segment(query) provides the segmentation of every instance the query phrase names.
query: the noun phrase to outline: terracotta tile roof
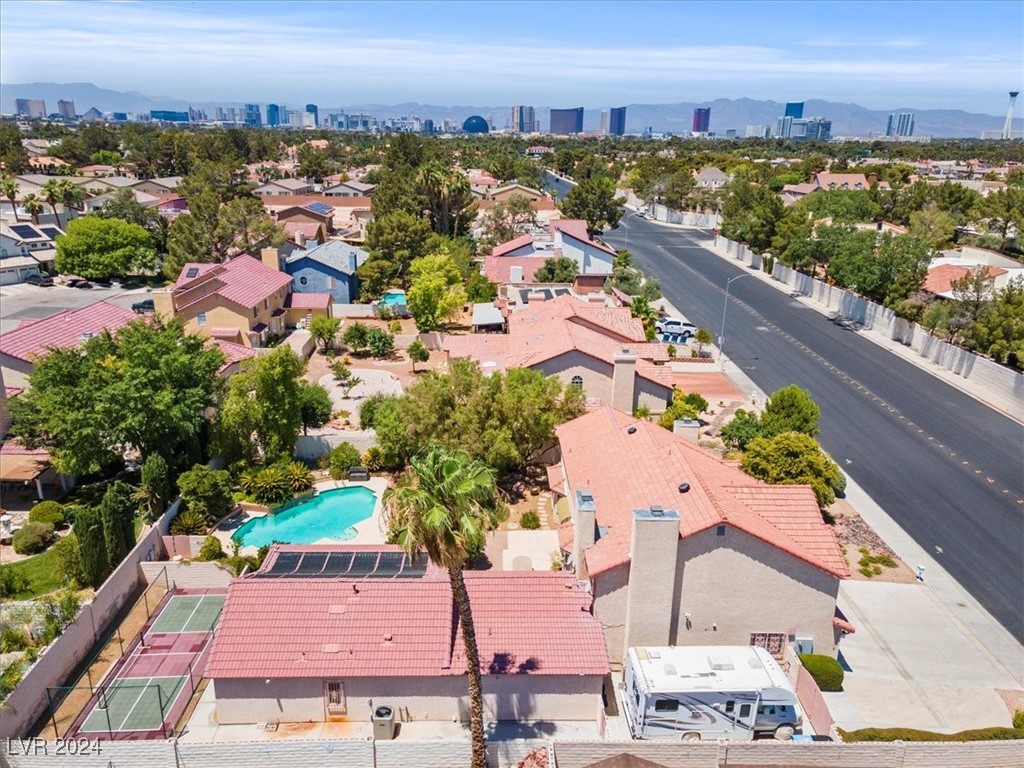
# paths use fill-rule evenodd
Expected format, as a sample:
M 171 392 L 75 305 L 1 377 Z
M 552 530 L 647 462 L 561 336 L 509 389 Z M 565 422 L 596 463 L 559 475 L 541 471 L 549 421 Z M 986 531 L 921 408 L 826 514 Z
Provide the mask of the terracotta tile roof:
M 198 300 L 211 294 L 215 294 L 241 307 L 251 308 L 291 283 L 291 276 L 274 269 L 249 255 L 243 254 L 223 263 L 215 264 L 185 263 L 174 288 L 176 306 L 179 311 Z M 194 269 L 198 271 L 191 278 L 186 276 Z
M 492 251 L 491 256 L 498 257 L 502 256 L 510 252 L 526 246 L 532 245 L 533 241 L 533 237 L 528 234 L 524 235 L 496 246 Z
M 208 343 L 209 346 L 216 346 L 224 355 L 225 361 L 217 373 L 222 373 L 229 368 L 236 364 L 252 358 L 257 354 L 256 350 L 250 347 L 228 341 L 223 338 L 212 338 Z M 232 336 L 237 336 L 237 331 L 232 331 Z
M 342 578 L 244 578 L 233 581 L 217 629 L 205 674 L 209 678 L 439 677 L 465 674 L 463 642 L 446 573 L 431 566 L 420 579 Z M 593 598 L 578 587 L 572 574 L 549 572 L 465 572 L 465 579 L 471 600 L 483 674 L 576 675 L 604 675 L 610 670 L 601 627 L 590 611 Z M 315 547 L 321 551 L 349 551 L 352 547 Z M 386 545 L 358 550 L 399 550 Z
M 63 311 L 41 319 L 22 323 L 12 331 L 0 335 L 0 354 L 30 362 L 35 358 L 45 355 L 49 347 L 61 348 L 74 347 L 80 344 L 86 335 L 97 335 L 106 330 L 113 331 L 138 317 L 130 310 L 102 300 L 78 309 Z
M 588 233 L 586 221 L 582 220 L 564 219 L 550 221 L 550 226 L 552 234 L 557 231 L 597 248 L 615 257 L 616 252 L 609 247 L 592 239 Z
M 712 453 L 652 423 L 604 406 L 556 428 L 569 490 L 590 489 L 594 495 L 598 525 L 608 532 L 586 551 L 587 569 L 594 575 L 629 562 L 632 510 L 658 505 L 679 512 L 681 536 L 686 537 L 721 524 L 730 525 L 839 578 L 850 575 L 833 529 L 823 522 L 812 490 L 807 486 L 770 486 L 750 477 Z M 689 483 L 690 491 L 681 494 L 677 487 L 683 482 Z
M 293 309 L 327 309 L 331 304 L 333 298 L 331 294 L 325 293 L 290 293 L 286 300 L 285 307 Z
M 310 239 L 315 238 L 320 232 L 321 224 L 316 222 L 285 221 L 277 225 L 294 238 L 298 234 L 302 234 L 305 238 Z
M 499 284 L 507 284 L 511 282 L 511 268 L 517 266 L 522 268 L 523 282 L 528 283 L 535 282 L 536 273 L 547 259 L 535 256 L 517 257 L 494 255 L 485 257 L 484 264 L 484 275 L 492 282 Z
M 725 374 L 717 371 L 705 373 L 690 372 L 676 372 L 673 381 L 675 387 L 688 393 L 696 393 L 713 403 L 720 400 L 729 401 L 745 400 L 744 396 Z
M 5 455 L 34 456 L 42 458 L 49 459 L 51 455 L 43 448 L 37 448 L 33 449 L 27 448 L 18 438 L 12 438 L 0 443 L 0 454 Z
M 239 329 L 235 328 L 211 328 L 209 331 L 210 336 L 220 340 L 223 339 L 237 339 L 241 333 Z
M 971 267 L 943 264 L 928 271 L 927 275 L 920 289 L 937 295 L 949 293 L 953 290 L 952 284 L 975 272 Z M 979 266 L 986 277 L 995 277 L 1008 273 L 1007 269 L 989 266 Z

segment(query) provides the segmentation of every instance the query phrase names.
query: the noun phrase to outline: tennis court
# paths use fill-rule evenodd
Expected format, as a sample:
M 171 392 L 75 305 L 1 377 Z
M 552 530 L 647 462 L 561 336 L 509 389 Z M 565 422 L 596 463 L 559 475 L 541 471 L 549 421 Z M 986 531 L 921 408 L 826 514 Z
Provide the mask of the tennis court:
M 78 735 L 100 734 L 117 739 L 149 739 L 169 736 L 201 679 L 216 623 L 226 598 L 224 594 L 186 594 L 180 591 L 170 594 L 131 649 L 111 670 L 104 680 L 93 692 L 92 699 L 80 717 L 76 731 Z

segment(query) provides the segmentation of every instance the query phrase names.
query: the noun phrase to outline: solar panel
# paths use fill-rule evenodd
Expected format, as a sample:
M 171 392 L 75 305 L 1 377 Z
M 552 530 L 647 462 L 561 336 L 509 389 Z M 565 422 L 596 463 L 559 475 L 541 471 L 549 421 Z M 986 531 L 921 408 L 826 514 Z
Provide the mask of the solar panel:
M 351 566 L 354 555 L 354 552 L 340 552 L 338 553 L 331 553 L 323 570 L 324 575 L 339 576 L 346 574 Z
M 9 227 L 17 236 L 23 239 L 37 239 L 41 237 L 40 233 L 33 227 L 28 225 L 13 225 Z
M 394 578 L 402 571 L 402 567 L 406 557 L 404 553 L 398 552 L 385 552 L 381 554 L 374 572 L 367 575 L 374 578 Z
M 186 272 L 186 277 L 187 279 L 196 277 L 199 273 L 199 267 L 190 267 Z
M 354 576 L 365 576 L 373 573 L 376 569 L 377 562 L 380 552 L 360 552 L 355 555 L 349 575 Z
M 54 240 L 62 234 L 60 230 L 56 228 L 52 227 L 44 227 L 40 229 L 46 236 L 52 240 Z
M 315 552 L 311 553 L 305 553 L 296 571 L 296 575 L 320 575 L 327 561 L 328 554 L 323 552 Z
M 302 558 L 302 553 L 296 552 L 283 552 L 278 554 L 268 575 L 283 575 L 292 573 L 296 569 Z
M 426 573 L 427 565 L 426 557 L 421 557 L 414 562 L 407 560 L 401 573 L 401 578 L 420 578 Z
M 318 202 L 313 202 L 306 205 L 306 208 L 322 215 L 333 213 L 334 209 L 330 206 L 324 203 Z

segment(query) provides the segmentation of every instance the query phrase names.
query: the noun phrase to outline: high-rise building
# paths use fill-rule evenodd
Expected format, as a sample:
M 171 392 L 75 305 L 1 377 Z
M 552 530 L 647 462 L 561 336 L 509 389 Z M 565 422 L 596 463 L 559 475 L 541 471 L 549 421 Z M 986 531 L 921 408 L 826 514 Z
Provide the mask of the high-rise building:
M 59 114 L 66 119 L 74 119 L 77 115 L 74 102 L 65 100 L 58 100 L 57 105 Z
M 770 127 L 766 124 L 747 124 L 745 134 L 746 138 L 757 138 L 762 139 L 770 137 Z
M 153 110 L 149 113 L 152 121 L 175 122 L 189 123 L 189 111 L 159 110 Z
M 821 117 L 807 119 L 786 116 L 778 118 L 775 137 L 800 141 L 806 140 L 829 141 L 831 137 L 831 121 Z
M 888 137 L 912 137 L 914 130 L 914 114 L 909 112 L 904 112 L 900 113 L 893 113 L 888 116 L 887 125 L 885 135 Z
M 267 126 L 274 127 L 281 125 L 281 106 L 272 103 L 267 105 L 266 113 L 267 115 Z
M 305 113 L 313 116 L 311 121 L 312 127 L 318 127 L 319 123 L 318 116 L 318 109 L 317 105 L 313 104 L 305 104 Z
M 795 119 L 802 119 L 803 116 L 804 102 L 791 102 L 786 104 L 784 115 L 785 117 L 789 117 Z
M 566 135 L 582 133 L 583 127 L 584 107 L 579 108 L 561 109 L 551 109 L 550 114 L 550 122 L 549 133 L 557 135 Z
M 243 121 L 244 125 L 251 127 L 262 127 L 262 122 L 260 106 L 257 104 L 244 104 L 244 117 Z
M 607 135 L 608 131 L 608 110 L 602 110 L 600 114 L 600 135 Z
M 693 134 L 705 134 L 709 132 L 710 118 L 711 109 L 708 107 L 706 108 L 696 108 L 693 113 L 692 130 Z
M 611 108 L 608 129 L 609 134 L 615 136 L 623 136 L 625 133 L 626 107 L 621 107 L 617 108 Z
M 31 119 L 45 119 L 47 114 L 44 101 L 40 99 L 16 99 L 16 111 L 19 116 L 27 117 Z
M 534 107 L 530 106 L 519 105 L 512 108 L 512 116 L 511 127 L 514 133 L 531 133 L 536 130 L 535 113 Z
M 422 121 L 422 132 L 430 134 L 434 132 L 434 123 L 432 119 L 428 118 Z

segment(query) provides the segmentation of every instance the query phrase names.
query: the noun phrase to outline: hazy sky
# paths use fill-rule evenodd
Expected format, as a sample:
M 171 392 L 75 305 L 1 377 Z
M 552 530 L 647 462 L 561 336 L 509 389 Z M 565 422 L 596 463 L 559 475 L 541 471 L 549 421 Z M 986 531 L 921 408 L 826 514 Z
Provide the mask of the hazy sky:
M 810 2 L 486 2 L 218 2 L 4 0 L 0 4 L 0 76 L 3 82 L 91 82 L 99 86 L 195 101 L 275 101 L 334 105 L 414 101 L 433 104 L 594 106 L 615 103 L 663 103 L 745 97 L 781 101 L 820 98 L 872 107 L 957 108 L 1002 115 L 1008 90 L 1020 88 L 1024 66 L 1024 2 L 1002 2 Z

